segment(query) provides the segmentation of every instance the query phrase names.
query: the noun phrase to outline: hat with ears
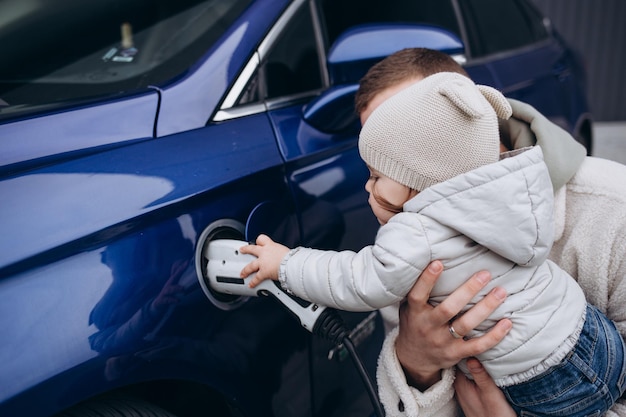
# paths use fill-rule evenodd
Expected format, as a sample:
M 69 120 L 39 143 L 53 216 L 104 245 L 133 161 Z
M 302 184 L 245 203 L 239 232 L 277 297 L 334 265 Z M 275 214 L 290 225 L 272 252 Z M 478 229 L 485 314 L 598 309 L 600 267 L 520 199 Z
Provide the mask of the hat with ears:
M 362 128 L 359 139 L 359 151 L 362 158 L 368 165 L 386 176 L 417 191 L 421 191 L 428 187 L 479 167 L 499 160 L 500 146 L 498 118 L 507 119 L 512 115 L 511 107 L 506 98 L 498 91 L 491 87 L 474 84 L 471 79 L 457 73 L 443 72 L 429 76 L 392 96 L 379 105 L 370 115 Z

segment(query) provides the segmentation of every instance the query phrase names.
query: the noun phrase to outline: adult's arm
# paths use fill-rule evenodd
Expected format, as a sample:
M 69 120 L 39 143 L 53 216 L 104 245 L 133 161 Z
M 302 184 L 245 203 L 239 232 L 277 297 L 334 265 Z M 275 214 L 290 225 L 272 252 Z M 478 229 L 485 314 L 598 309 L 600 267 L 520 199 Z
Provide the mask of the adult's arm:
M 377 372 L 380 397 L 388 416 L 430 415 L 451 416 L 457 413 L 453 387 L 454 373 L 452 367 L 463 358 L 475 356 L 491 348 L 501 341 L 512 325 L 509 320 L 502 320 L 489 332 L 478 338 L 467 340 L 453 338 L 449 331 L 450 321 L 458 333 L 462 335 L 467 333 L 484 320 L 504 301 L 506 295 L 501 288 L 495 288 L 482 300 L 460 317 L 456 317 L 469 302 L 490 280 L 490 274 L 484 270 L 475 274 L 438 306 L 432 307 L 428 302 L 429 294 L 442 271 L 442 264 L 436 260 L 424 271 L 400 308 L 399 315 L 399 327 L 390 332 L 383 345 Z

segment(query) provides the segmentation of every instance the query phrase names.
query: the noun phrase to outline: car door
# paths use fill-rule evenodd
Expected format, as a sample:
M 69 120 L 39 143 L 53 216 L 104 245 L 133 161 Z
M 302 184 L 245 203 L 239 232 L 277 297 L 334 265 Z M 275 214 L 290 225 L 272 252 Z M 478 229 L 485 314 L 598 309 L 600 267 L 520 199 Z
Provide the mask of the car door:
M 502 91 L 505 95 L 531 104 L 560 125 L 571 131 L 576 123 L 576 117 L 581 110 L 572 108 L 572 104 L 582 100 L 576 96 L 578 89 L 575 77 L 577 70 L 571 54 L 557 36 L 548 30 L 547 20 L 536 11 L 528 2 L 521 0 L 457 0 L 460 12 L 460 25 L 466 44 L 467 70 L 473 78 L 481 71 L 488 70 L 493 81 L 492 85 Z
M 295 219 L 286 210 L 290 203 L 271 198 L 261 202 L 251 214 L 246 225 L 246 237 L 252 241 L 261 232 L 290 247 L 299 245 L 324 249 L 358 249 L 373 242 L 378 225 L 368 205 L 364 185 L 369 173 L 359 156 L 357 147 L 358 125 L 340 133 L 324 132 L 308 124 L 303 117 L 303 109 L 314 98 L 330 86 L 324 66 L 324 44 L 316 18 L 314 3 L 307 1 L 294 1 L 270 31 L 242 74 L 241 80 L 236 82 L 222 109 L 215 117 L 219 121 L 234 120 L 262 112 L 269 118 L 284 165 L 284 179 L 295 207 Z M 354 366 L 344 351 L 337 351 L 330 343 L 318 338 L 311 338 L 311 388 L 313 415 L 362 415 L 363 409 L 371 411 L 372 407 Z M 376 313 L 342 313 L 348 327 L 353 328 L 360 324 L 367 336 L 378 328 L 377 339 L 365 338 L 358 350 L 369 371 L 373 374 L 381 339 L 381 323 Z
M 364 186 L 369 173 L 359 156 L 357 145 L 359 126 L 337 133 L 322 131 L 308 124 L 303 118 L 304 103 L 297 101 L 298 94 L 325 87 L 325 75 L 320 69 L 321 56 L 316 39 L 313 17 L 310 7 L 306 5 L 299 10 L 273 46 L 262 67 L 271 80 L 278 78 L 273 71 L 279 69 L 281 82 L 292 88 L 286 95 L 294 98 L 293 103 L 273 110 L 277 103 L 271 95 L 268 103 L 269 113 L 285 163 L 285 174 L 297 205 L 301 237 L 301 245 L 323 249 L 342 250 L 346 249 L 357 250 L 373 242 L 378 225 L 369 207 Z M 363 396 L 365 391 L 354 368 L 345 353 L 335 352 L 330 344 L 318 339 L 312 339 L 314 415 L 365 415 L 372 409 L 366 398 L 352 404 L 353 408 L 339 412 L 340 399 Z M 359 323 L 365 323 L 368 333 L 377 322 L 380 331 L 380 324 L 375 313 L 343 313 L 343 318 L 352 329 Z M 366 339 L 359 352 L 367 365 L 370 375 L 374 375 L 379 344 Z M 297 86 L 291 86 L 290 80 L 296 80 Z M 327 359 L 334 354 L 333 360 Z

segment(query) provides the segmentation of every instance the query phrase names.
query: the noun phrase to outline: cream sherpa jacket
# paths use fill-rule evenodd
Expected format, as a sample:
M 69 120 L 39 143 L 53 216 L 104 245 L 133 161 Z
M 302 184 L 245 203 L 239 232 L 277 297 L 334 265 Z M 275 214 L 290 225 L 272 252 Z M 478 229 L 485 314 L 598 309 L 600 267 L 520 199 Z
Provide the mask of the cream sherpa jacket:
M 626 166 L 611 161 L 585 156 L 585 150 L 576 143 L 570 135 L 549 121 L 529 105 L 510 99 L 513 110 L 513 117 L 503 128 L 503 134 L 510 135 L 512 147 L 517 148 L 535 144 L 542 148 L 555 190 L 555 242 L 549 257 L 574 277 L 582 288 L 589 302 L 597 307 L 615 322 L 622 335 L 626 338 L 626 243 Z M 407 385 L 404 374 L 395 354 L 394 344 L 398 333 L 395 328 L 387 335 L 379 360 L 378 373 L 379 394 L 388 416 L 456 416 L 461 414 L 453 397 L 454 369 L 443 370 L 441 380 L 425 392 L 421 392 Z M 614 417 L 626 417 L 626 400 L 619 400 L 605 416 Z M 388 312 L 384 315 L 392 326 L 398 317 Z

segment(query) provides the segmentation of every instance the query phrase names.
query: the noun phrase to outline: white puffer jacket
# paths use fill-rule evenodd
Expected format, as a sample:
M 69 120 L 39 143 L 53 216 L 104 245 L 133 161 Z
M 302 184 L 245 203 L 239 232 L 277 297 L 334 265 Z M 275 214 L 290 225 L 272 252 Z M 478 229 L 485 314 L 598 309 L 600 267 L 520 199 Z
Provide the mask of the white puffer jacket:
M 377 309 L 402 300 L 426 266 L 434 260 L 442 260 L 444 271 L 431 295 L 434 303 L 440 302 L 477 270 L 488 269 L 494 277 L 473 302 L 478 300 L 496 286 L 504 286 L 508 295 L 506 301 L 472 336 L 487 330 L 500 319 L 506 317 L 513 321 L 513 329 L 498 346 L 479 357 L 498 385 L 507 385 L 529 379 L 563 359 L 575 343 L 583 323 L 586 304 L 582 291 L 571 277 L 547 259 L 553 240 L 553 192 L 549 174 L 539 147 L 522 150 L 493 164 L 489 164 L 426 189 L 404 205 L 404 212 L 395 215 L 378 232 L 375 244 L 356 253 L 351 251 L 335 252 L 300 248 L 285 259 L 281 268 L 284 285 L 296 295 L 314 302 L 344 310 L 360 311 Z

